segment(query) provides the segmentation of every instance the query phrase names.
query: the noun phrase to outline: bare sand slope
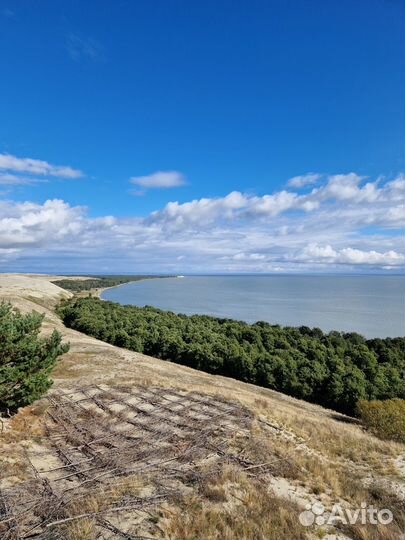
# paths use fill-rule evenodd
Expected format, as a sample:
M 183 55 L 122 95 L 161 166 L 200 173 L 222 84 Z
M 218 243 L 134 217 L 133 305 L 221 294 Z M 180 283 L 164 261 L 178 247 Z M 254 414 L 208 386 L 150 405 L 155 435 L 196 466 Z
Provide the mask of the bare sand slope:
M 209 539 L 228 540 L 312 538 L 320 533 L 319 527 L 302 529 L 297 516 L 306 504 L 321 503 L 329 510 L 336 501 L 355 508 L 365 501 L 375 502 L 376 489 L 386 497 L 401 500 L 405 494 L 404 446 L 379 440 L 367 433 L 352 419 L 276 392 L 223 377 L 216 376 L 112 346 L 65 327 L 54 312 L 55 304 L 72 295 L 51 283 L 57 276 L 2 274 L 0 278 L 0 299 L 10 302 L 24 312 L 35 310 L 45 314 L 44 333 L 57 328 L 71 345 L 53 373 L 54 386 L 48 397 L 38 404 L 23 410 L 12 420 L 7 420 L 0 441 L 0 537 L 2 496 L 14 513 L 22 516 L 20 528 L 26 532 L 37 523 L 38 538 L 47 538 L 46 531 L 62 531 L 58 537 L 73 540 L 133 538 Z M 354 527 L 338 531 L 332 527 L 321 531 L 325 538 L 400 539 L 399 529 L 377 532 L 367 526 L 360 530 Z M 56 500 L 58 511 L 24 513 L 23 501 L 28 485 L 38 499 L 38 508 L 52 508 Z M 99 494 L 107 491 L 118 499 L 107 508 L 99 501 Z M 13 535 L 16 529 L 8 516 L 6 538 L 25 538 Z M 77 508 L 66 495 L 71 493 L 82 502 Z M 123 477 L 133 483 L 122 488 Z M 272 523 L 263 513 L 272 514 Z M 126 510 L 118 511 L 124 503 Z

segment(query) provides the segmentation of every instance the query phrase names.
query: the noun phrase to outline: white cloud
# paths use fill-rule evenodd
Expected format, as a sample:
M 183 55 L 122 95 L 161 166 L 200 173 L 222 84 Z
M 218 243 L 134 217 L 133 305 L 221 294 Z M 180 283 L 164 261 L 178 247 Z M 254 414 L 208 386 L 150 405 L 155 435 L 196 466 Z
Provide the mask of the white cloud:
M 405 262 L 405 255 L 392 250 L 385 252 L 378 252 L 374 250 L 366 251 L 349 247 L 338 250 L 334 249 L 331 245 L 320 245 L 313 243 L 307 246 L 299 253 L 292 257 L 292 260 L 299 262 L 301 261 L 315 263 L 323 262 L 340 264 L 359 265 L 388 266 L 390 267 L 403 266 Z
M 0 203 L 0 249 L 20 248 L 26 246 L 37 246 L 44 245 L 51 246 L 56 242 L 69 235 L 77 235 L 81 229 L 81 217 L 84 210 L 80 207 L 73 208 L 63 201 L 59 200 L 48 200 L 42 205 L 29 202 L 21 203 L 12 203 L 6 202 Z
M 242 252 L 236 254 L 232 257 L 234 260 L 241 261 L 257 261 L 264 260 L 266 259 L 266 255 L 258 253 L 247 253 L 249 254 Z
M 337 252 L 329 245 L 324 246 L 320 246 L 317 244 L 312 243 L 305 247 L 302 252 L 296 257 L 304 260 L 322 260 L 326 259 L 333 260 L 337 257 Z
M 309 174 L 298 176 L 296 176 L 288 180 L 287 184 L 289 187 L 300 188 L 310 185 L 312 185 L 318 182 L 322 176 L 321 174 L 315 173 L 307 173 Z
M 48 163 L 48 162 L 41 160 L 29 158 L 19 158 L 10 154 L 0 154 L 0 170 L 11 171 L 15 173 L 26 173 L 36 175 L 41 175 L 48 176 L 71 179 L 79 178 L 83 176 L 83 174 L 80 170 L 74 169 L 68 166 L 56 166 Z
M 17 185 L 28 185 L 36 183 L 44 180 L 39 180 L 39 179 L 21 176 L 16 175 L 8 173 L 0 173 L 0 185 L 16 186 Z
M 199 224 L 201 225 L 211 223 L 219 219 L 232 218 L 236 211 L 246 207 L 248 198 L 239 192 L 230 192 L 226 197 L 212 199 L 204 198 L 181 204 L 177 202 L 170 202 L 160 211 L 153 212 L 150 217 L 150 222 L 163 223 L 174 226 L 182 226 L 186 224 Z
M 152 213 L 150 220 L 154 222 L 160 222 L 173 227 L 181 227 L 187 224 L 208 224 L 220 220 L 263 219 L 270 220 L 289 211 L 299 211 L 317 215 L 317 219 L 325 217 L 330 221 L 330 216 L 335 216 L 335 220 L 346 218 L 359 225 L 369 225 L 374 224 L 392 226 L 400 226 L 405 224 L 405 214 L 402 209 L 402 200 L 405 194 L 405 180 L 401 175 L 396 179 L 381 186 L 379 180 L 361 185 L 363 178 L 353 173 L 330 176 L 325 184 L 307 194 L 299 194 L 292 191 L 283 190 L 270 195 L 256 196 L 236 192 L 232 192 L 224 197 L 197 199 L 186 203 L 170 202 L 161 210 Z
M 400 174 L 397 178 L 391 181 L 386 184 L 386 190 L 387 190 L 395 197 L 403 200 L 403 196 L 405 195 L 405 176 L 404 174 Z
M 246 198 L 247 213 L 252 215 L 261 216 L 276 216 L 283 212 L 289 210 L 298 206 L 300 198 L 297 194 L 283 190 L 273 195 L 265 195 L 261 197 Z
M 146 189 L 158 189 L 156 188 L 165 189 L 172 188 L 182 186 L 186 184 L 185 178 L 180 172 L 176 171 L 159 171 L 145 176 L 133 177 L 129 180 L 132 184 L 140 187 Z
M 314 195 L 318 194 L 319 198 L 324 199 L 334 199 L 343 201 L 366 202 L 372 202 L 376 201 L 380 193 L 378 186 L 378 181 L 374 182 L 368 182 L 363 186 L 359 186 L 363 179 L 364 178 L 354 173 L 347 174 L 344 174 L 329 176 L 327 185 L 313 191 Z
M 163 222 L 169 225 L 178 226 L 182 226 L 186 224 L 208 224 L 220 220 L 247 219 L 253 219 L 263 217 L 274 217 L 288 210 L 299 207 L 301 199 L 297 194 L 285 191 L 278 192 L 273 195 L 265 195 L 261 197 L 247 195 L 234 191 L 224 197 L 209 199 L 211 198 L 204 198 L 185 203 L 171 202 L 166 205 L 162 210 L 152 213 L 151 220 L 155 222 Z
M 373 250 L 369 251 L 363 251 L 358 249 L 354 249 L 349 247 L 341 250 L 339 254 L 339 262 L 346 264 L 359 264 L 377 265 L 402 266 L 405 262 L 405 255 L 392 250 L 382 253 Z
M 405 269 L 405 258 L 402 232 L 405 226 L 404 198 L 405 178 L 401 175 L 389 181 L 382 179 L 370 181 L 351 174 L 325 178 L 324 183 L 306 195 L 286 190 L 260 196 L 232 192 L 223 197 L 198 199 L 183 203 L 173 202 L 146 217 L 136 216 L 125 218 L 109 216 L 90 218 L 84 208 L 71 206 L 64 201 L 52 200 L 43 203 L 0 201 L 0 260 L 15 260 L 15 265 L 26 263 L 24 267 L 50 269 L 49 261 L 59 262 L 55 270 L 96 271 L 120 271 L 195 272 L 234 272 L 313 271 L 317 270 L 350 271 L 356 269 Z

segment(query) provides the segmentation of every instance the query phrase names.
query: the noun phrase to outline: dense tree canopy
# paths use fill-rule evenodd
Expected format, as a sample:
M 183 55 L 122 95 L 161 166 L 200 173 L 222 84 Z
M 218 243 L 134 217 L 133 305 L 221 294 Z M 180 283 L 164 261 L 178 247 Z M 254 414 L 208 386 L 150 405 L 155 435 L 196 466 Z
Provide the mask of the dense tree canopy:
M 59 356 L 67 351 L 69 347 L 61 344 L 61 335 L 55 330 L 50 337 L 45 338 L 38 336 L 44 316 L 34 312 L 24 315 L 7 303 L 0 303 L 0 410 L 8 409 L 13 410 L 21 406 L 26 405 L 39 398 L 51 385 L 49 375 Z
M 112 276 L 89 276 L 88 279 L 62 279 L 53 281 L 53 283 L 64 289 L 75 292 L 88 291 L 88 290 L 112 287 L 126 283 L 139 280 L 157 278 L 166 276 L 137 275 L 131 276 L 123 276 L 116 275 Z
M 331 332 L 325 335 L 320 329 L 282 327 L 261 321 L 251 325 L 243 322 L 200 315 L 190 316 L 180 315 L 150 307 L 125 306 L 92 298 L 82 298 L 63 302 L 59 311 L 66 325 L 113 344 L 160 358 L 169 360 L 212 373 L 228 376 L 267 387 L 350 414 L 356 412 L 356 403 L 361 399 L 405 398 L 405 338 L 394 338 L 366 340 L 356 333 Z

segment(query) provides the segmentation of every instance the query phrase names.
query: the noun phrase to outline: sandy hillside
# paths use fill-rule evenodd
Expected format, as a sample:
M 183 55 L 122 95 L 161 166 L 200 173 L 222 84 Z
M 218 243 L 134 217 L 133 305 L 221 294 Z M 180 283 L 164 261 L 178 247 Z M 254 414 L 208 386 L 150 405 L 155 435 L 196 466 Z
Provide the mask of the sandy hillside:
M 405 449 L 402 445 L 380 441 L 367 433 L 352 419 L 269 390 L 222 377 L 215 376 L 112 346 L 65 327 L 52 310 L 58 301 L 72 295 L 51 283 L 57 276 L 2 274 L 0 278 L 0 299 L 10 302 L 24 312 L 34 310 L 45 313 L 44 333 L 57 327 L 71 347 L 53 372 L 54 387 L 45 399 L 23 410 L 11 420 L 5 419 L 1 436 L 0 473 L 0 538 L 63 538 L 72 540 L 134 538 L 206 539 L 231 540 L 302 538 L 401 539 L 401 525 L 329 527 L 322 524 L 304 528 L 297 518 L 308 504 L 323 504 L 325 517 L 335 503 L 354 509 L 363 502 L 390 505 L 401 513 L 405 492 Z

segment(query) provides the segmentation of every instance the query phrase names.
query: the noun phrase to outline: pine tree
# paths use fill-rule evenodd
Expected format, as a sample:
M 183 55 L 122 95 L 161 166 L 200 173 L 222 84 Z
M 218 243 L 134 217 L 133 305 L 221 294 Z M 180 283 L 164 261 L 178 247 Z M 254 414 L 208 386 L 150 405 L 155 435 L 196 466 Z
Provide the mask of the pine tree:
M 34 312 L 24 315 L 7 303 L 2 302 L 0 306 L 0 410 L 15 410 L 19 407 L 29 404 L 40 397 L 51 386 L 52 382 L 48 377 L 59 356 L 68 351 L 69 345 L 61 343 L 63 337 L 55 330 L 50 337 L 43 337 L 39 335 L 44 316 Z

